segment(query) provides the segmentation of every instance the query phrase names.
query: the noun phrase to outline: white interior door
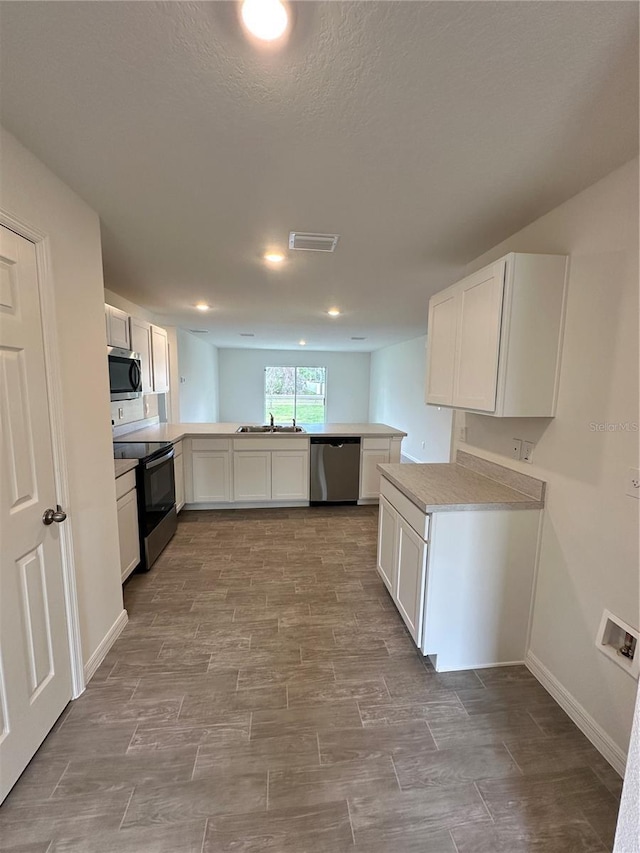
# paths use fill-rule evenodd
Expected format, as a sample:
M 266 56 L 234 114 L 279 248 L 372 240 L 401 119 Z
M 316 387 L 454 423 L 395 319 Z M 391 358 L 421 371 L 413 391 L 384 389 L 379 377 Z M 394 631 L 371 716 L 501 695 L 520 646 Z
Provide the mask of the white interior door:
M 0 225 L 0 521 L 2 540 L 0 571 L 0 802 L 4 799 L 70 699 L 72 691 L 61 551 L 58 523 L 43 524 L 43 513 L 57 506 L 35 246 L 27 240 Z

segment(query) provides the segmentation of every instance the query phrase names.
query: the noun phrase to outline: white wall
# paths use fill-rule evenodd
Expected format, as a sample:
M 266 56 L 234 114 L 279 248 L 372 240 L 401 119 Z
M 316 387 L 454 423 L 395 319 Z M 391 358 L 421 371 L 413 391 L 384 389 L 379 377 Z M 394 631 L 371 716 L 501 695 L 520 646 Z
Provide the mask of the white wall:
M 468 267 L 468 273 L 511 251 L 570 254 L 569 288 L 557 416 L 552 420 L 505 420 L 466 414 L 467 442 L 481 454 L 549 482 L 530 650 L 621 751 L 626 751 L 629 741 L 637 682 L 597 650 L 594 641 L 604 607 L 635 627 L 639 626 L 638 598 L 638 501 L 625 495 L 625 480 L 629 467 L 638 467 L 638 432 L 593 431 L 591 424 L 638 424 L 638 160 L 631 162 L 511 237 Z M 511 437 L 537 440 L 532 466 L 507 459 Z
M 450 457 L 452 413 L 450 409 L 427 406 L 425 402 L 426 350 L 426 335 L 418 338 L 378 350 L 371 354 L 370 406 L 369 421 L 390 424 L 408 433 L 402 444 L 402 454 L 417 462 L 448 462 Z
M 218 351 L 215 346 L 185 330 L 176 329 L 177 343 L 179 386 L 179 421 L 189 423 L 218 421 Z
M 63 400 L 65 439 L 69 479 L 70 505 L 66 507 L 72 528 L 80 614 L 83 657 L 86 663 L 122 611 L 113 455 L 111 435 L 99 217 L 74 193 L 6 131 L 0 129 L 0 168 L 2 192 L 0 203 L 3 209 L 49 236 Z
M 327 403 L 326 420 L 330 423 L 368 422 L 369 408 L 370 353 L 355 353 L 242 349 L 222 349 L 218 350 L 220 394 L 219 399 L 219 419 L 224 422 L 262 422 L 264 417 L 264 367 L 269 366 L 323 366 L 327 368 Z

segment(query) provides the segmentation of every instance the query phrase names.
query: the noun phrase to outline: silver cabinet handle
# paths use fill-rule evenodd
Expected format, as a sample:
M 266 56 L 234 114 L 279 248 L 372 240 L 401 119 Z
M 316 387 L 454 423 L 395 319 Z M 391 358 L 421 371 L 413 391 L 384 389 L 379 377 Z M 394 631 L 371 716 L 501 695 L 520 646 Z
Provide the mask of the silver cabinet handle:
M 66 512 L 63 511 L 59 504 L 57 505 L 55 510 L 49 507 L 44 513 L 42 517 L 43 524 L 48 526 L 55 522 L 60 523 L 64 521 L 67 517 Z

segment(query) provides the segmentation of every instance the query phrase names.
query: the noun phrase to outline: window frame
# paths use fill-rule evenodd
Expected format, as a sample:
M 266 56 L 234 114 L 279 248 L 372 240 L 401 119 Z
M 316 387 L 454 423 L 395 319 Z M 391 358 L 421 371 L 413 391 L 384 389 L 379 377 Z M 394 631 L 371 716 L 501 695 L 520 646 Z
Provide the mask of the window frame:
M 308 364 L 298 365 L 269 364 L 264 366 L 263 375 L 263 405 L 264 423 L 268 422 L 269 413 L 267 409 L 267 371 L 275 369 L 294 369 L 294 392 L 293 396 L 294 400 L 293 407 L 295 421 L 299 422 L 297 411 L 297 402 L 298 398 L 297 385 L 297 371 L 303 369 L 319 369 L 324 371 L 323 418 L 323 420 L 317 423 L 327 424 L 328 377 L 328 368 L 324 365 L 316 364 L 312 365 Z M 275 423 L 279 423 L 276 418 Z M 274 395 L 269 395 L 273 398 Z

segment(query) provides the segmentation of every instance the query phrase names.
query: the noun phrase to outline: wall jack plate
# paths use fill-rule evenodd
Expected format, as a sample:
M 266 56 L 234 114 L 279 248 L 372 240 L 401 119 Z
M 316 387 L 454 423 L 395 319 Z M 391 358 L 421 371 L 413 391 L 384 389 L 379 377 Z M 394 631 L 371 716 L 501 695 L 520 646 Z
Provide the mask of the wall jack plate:
M 521 460 L 531 465 L 532 459 L 534 447 L 534 443 L 529 441 L 523 441 L 522 446 Z
M 627 473 L 626 494 L 633 497 L 640 499 L 640 469 L 629 468 Z

